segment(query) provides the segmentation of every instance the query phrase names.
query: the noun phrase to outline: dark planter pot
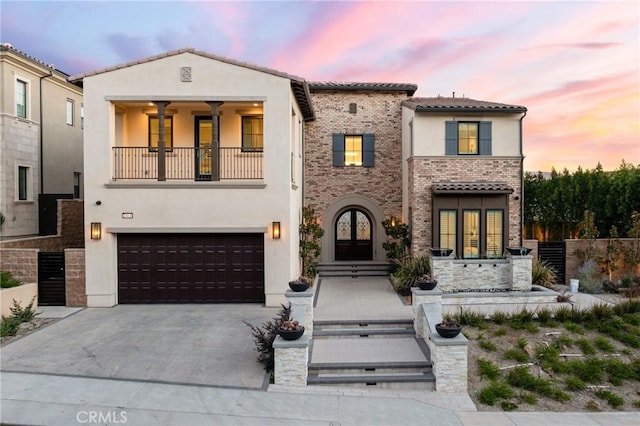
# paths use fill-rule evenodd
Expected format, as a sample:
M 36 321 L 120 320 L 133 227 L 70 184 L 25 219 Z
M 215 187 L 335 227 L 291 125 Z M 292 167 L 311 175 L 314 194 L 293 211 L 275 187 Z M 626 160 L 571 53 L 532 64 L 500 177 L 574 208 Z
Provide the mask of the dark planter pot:
M 299 330 L 285 330 L 279 329 L 278 332 L 281 337 L 285 340 L 289 340 L 290 341 L 299 339 L 304 333 L 304 328 L 302 325 Z
M 417 280 L 417 283 L 421 291 L 422 290 L 433 290 L 437 285 L 437 280 L 425 281 L 427 280 Z
M 449 327 L 441 326 L 440 324 L 436 324 L 435 328 L 439 335 L 444 338 L 453 338 L 457 336 L 461 332 L 462 328 L 463 327 L 459 325 L 454 327 Z
M 306 290 L 310 287 L 308 282 L 300 282 L 290 281 L 289 283 L 289 287 L 295 292 L 301 292 Z
M 521 256 L 528 255 L 532 250 L 531 248 L 523 247 L 508 247 L 507 250 L 511 255 L 516 255 Z
M 439 248 L 435 247 L 437 248 L 431 248 L 429 249 L 433 257 L 448 257 L 453 251 L 453 249 L 445 248 Z

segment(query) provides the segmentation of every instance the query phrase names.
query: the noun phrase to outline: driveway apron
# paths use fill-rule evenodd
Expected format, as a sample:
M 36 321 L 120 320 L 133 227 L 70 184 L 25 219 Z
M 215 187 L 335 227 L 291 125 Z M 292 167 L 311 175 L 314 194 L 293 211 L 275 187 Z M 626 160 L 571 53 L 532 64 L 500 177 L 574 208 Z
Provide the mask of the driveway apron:
M 258 362 L 250 329 L 242 321 L 259 324 L 276 316 L 278 309 L 252 304 L 211 304 L 207 305 L 121 305 L 111 308 L 89 308 L 6 345 L 1 350 L 1 370 L 95 377 L 248 388 L 262 388 L 265 380 L 265 370 Z

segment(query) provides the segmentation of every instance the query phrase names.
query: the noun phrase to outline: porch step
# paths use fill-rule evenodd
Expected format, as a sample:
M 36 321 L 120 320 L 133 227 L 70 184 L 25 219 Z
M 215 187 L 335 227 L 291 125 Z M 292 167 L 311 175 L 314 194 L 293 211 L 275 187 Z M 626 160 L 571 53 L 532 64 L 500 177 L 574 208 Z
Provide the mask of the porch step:
M 415 331 L 413 325 L 413 321 L 404 319 L 396 320 L 348 320 L 326 321 L 314 321 L 314 330 L 313 337 L 317 339 L 359 337 L 391 338 L 396 337 L 411 337 L 415 336 Z
M 351 277 L 355 278 L 359 277 L 382 276 L 389 276 L 389 272 L 390 264 L 387 262 L 345 262 L 338 261 L 330 263 L 318 263 L 318 272 L 321 277 Z
M 314 340 L 313 348 L 309 368 L 308 385 L 315 385 L 358 387 L 375 387 L 395 389 L 428 390 L 435 390 L 435 378 L 432 372 L 432 366 L 428 358 L 428 348 L 417 339 L 409 337 L 399 338 L 391 337 L 371 340 L 359 338 L 329 339 Z

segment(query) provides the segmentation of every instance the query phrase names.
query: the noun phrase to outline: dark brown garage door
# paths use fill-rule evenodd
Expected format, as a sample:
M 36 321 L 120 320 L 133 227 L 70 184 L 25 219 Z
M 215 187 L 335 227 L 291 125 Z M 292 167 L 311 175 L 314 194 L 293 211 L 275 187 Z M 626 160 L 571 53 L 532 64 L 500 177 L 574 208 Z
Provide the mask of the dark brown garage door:
M 264 234 L 118 234 L 118 257 L 119 303 L 203 303 L 264 302 Z

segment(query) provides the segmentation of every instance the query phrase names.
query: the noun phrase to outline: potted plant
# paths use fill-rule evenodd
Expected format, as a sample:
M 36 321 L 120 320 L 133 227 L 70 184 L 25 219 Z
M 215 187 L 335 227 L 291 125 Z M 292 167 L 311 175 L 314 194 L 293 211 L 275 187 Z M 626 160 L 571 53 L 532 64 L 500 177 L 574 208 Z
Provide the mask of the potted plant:
M 421 290 L 432 290 L 436 287 L 437 283 L 437 280 L 433 277 L 432 276 L 430 272 L 427 272 L 419 277 L 416 281 L 418 285 Z
M 439 335 L 444 338 L 452 338 L 457 336 L 461 331 L 462 327 L 454 317 L 450 315 L 445 315 L 440 323 L 436 324 L 435 328 Z
M 301 275 L 297 278 L 295 280 L 289 281 L 289 287 L 295 292 L 300 292 L 304 291 L 308 289 L 310 284 L 306 277 L 305 277 Z
M 432 247 L 429 249 L 433 257 L 448 257 L 453 251 L 453 249 L 447 248 Z
M 304 333 L 305 328 L 296 320 L 292 321 L 289 319 L 281 322 L 278 328 L 278 332 L 281 337 L 285 340 L 296 340 L 301 337 Z

